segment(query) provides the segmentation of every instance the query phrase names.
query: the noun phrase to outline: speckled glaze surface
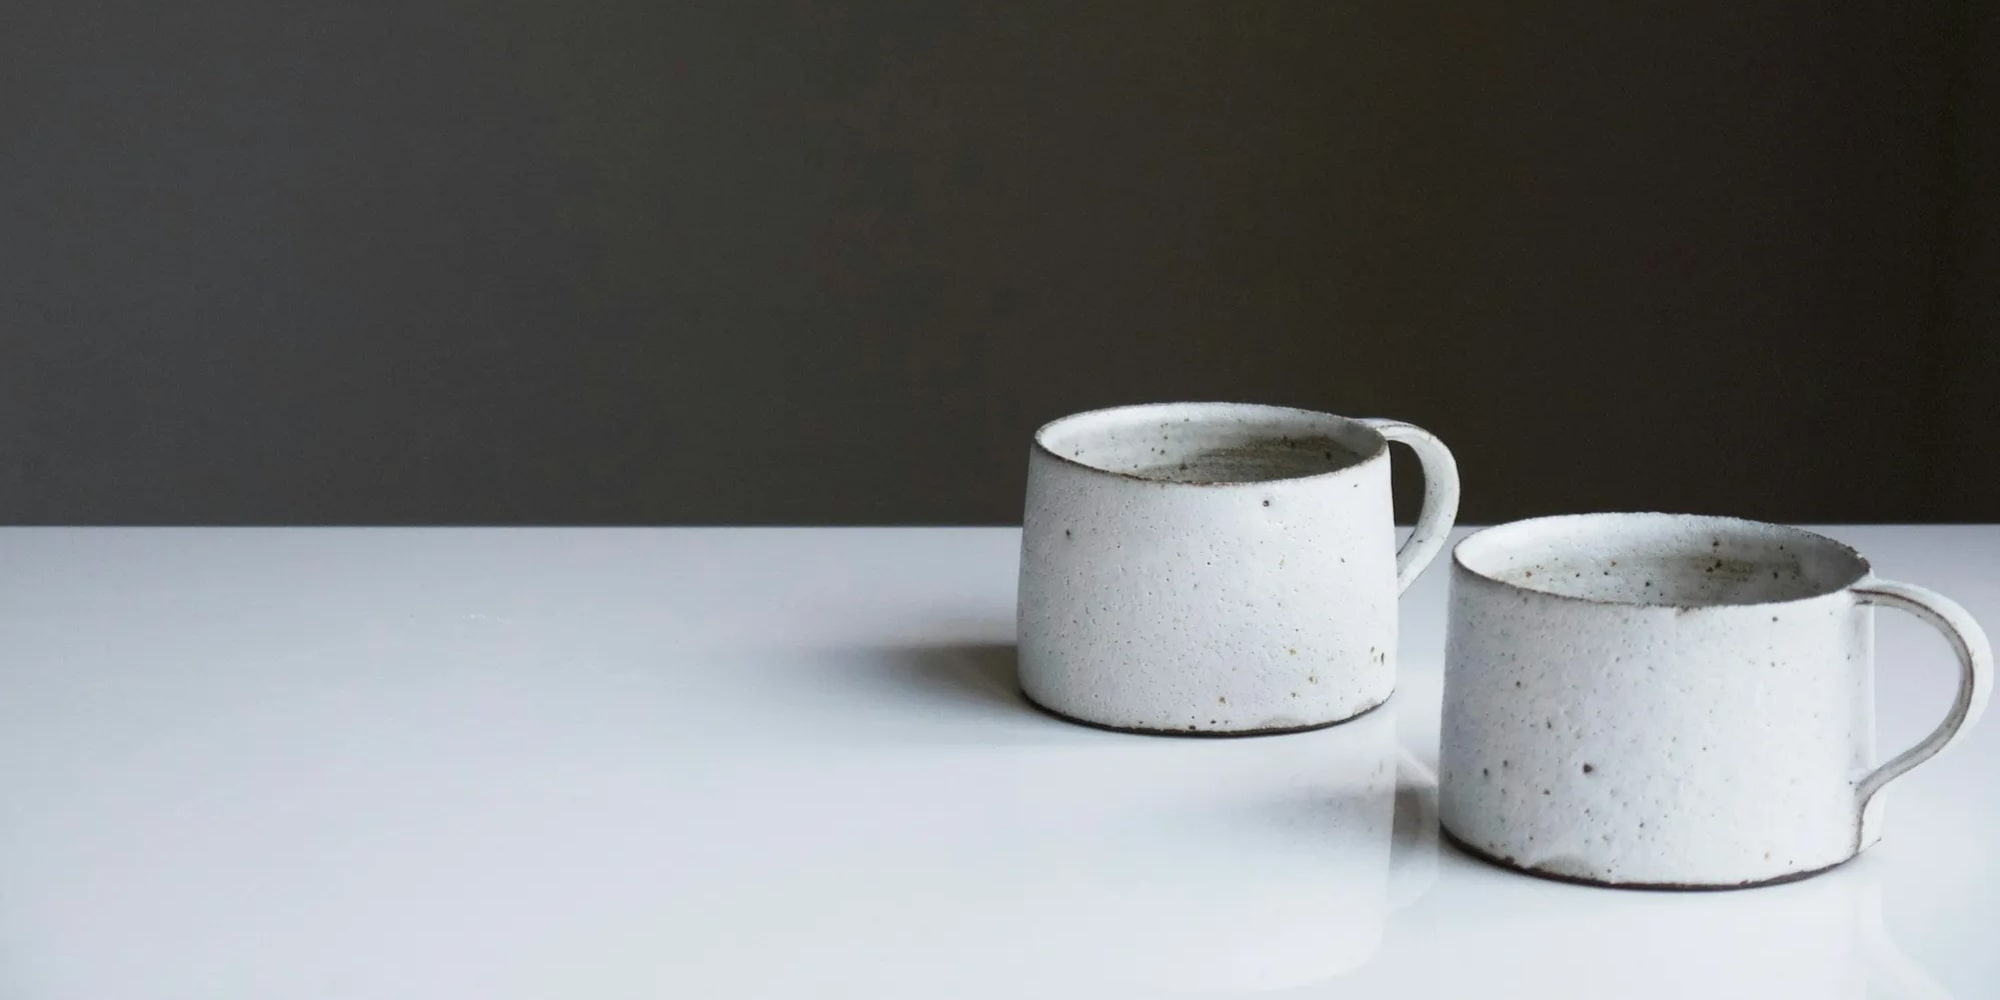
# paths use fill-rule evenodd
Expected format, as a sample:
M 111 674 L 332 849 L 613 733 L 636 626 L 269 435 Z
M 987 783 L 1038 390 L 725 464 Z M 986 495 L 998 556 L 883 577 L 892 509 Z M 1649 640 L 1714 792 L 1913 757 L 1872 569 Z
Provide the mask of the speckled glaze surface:
M 1447 834 L 1477 855 L 1535 874 L 1589 883 L 1656 888 L 1724 888 L 1783 881 L 1840 864 L 1880 838 L 1884 785 L 1957 739 L 1978 718 L 1991 689 L 1991 653 L 1987 638 L 1960 606 L 1923 588 L 1876 579 L 1858 552 L 1803 530 L 1727 518 L 1661 514 L 1591 514 L 1519 521 L 1470 536 L 1454 550 L 1441 733 L 1440 818 Z M 1879 766 L 1874 746 L 1873 604 L 1908 610 L 1942 630 L 1961 660 L 1959 695 L 1942 723 L 1921 743 Z
M 1040 429 L 1030 456 L 1018 604 L 1019 671 L 1024 694 L 1041 707 L 1072 720 L 1119 730 L 1206 735 L 1246 735 L 1311 729 L 1351 719 L 1386 701 L 1395 686 L 1398 595 L 1438 552 L 1455 516 L 1459 485 L 1450 453 L 1429 434 L 1408 424 L 1249 404 L 1175 403 L 1100 410 L 1064 418 Z M 1399 551 L 1394 537 L 1387 442 L 1409 443 L 1425 468 L 1426 494 L 1418 526 Z

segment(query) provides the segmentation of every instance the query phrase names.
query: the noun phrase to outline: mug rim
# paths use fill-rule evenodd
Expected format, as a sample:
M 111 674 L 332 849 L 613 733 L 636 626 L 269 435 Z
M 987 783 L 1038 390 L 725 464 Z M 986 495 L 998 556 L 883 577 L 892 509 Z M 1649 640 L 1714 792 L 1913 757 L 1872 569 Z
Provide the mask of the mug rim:
M 1546 515 L 1500 523 L 1481 528 L 1452 546 L 1453 570 L 1509 590 L 1546 599 L 1615 608 L 1667 608 L 1684 611 L 1771 607 L 1809 602 L 1844 592 L 1873 575 L 1872 563 L 1853 546 L 1817 532 L 1794 526 L 1733 516 L 1652 511 L 1606 511 Z M 1475 543 L 1496 544 L 1507 541 L 1505 534 L 1563 521 L 1608 523 L 1677 521 L 1687 523 L 1774 531 L 1816 546 L 1828 547 L 1851 560 L 1858 570 L 1837 587 L 1782 599 L 1750 601 L 1653 601 L 1590 597 L 1519 584 L 1476 569 L 1466 561 L 1466 550 Z M 1498 534 L 1498 543 L 1487 536 Z
M 1360 419 L 1317 410 L 1273 404 L 1220 401 L 1184 400 L 1125 404 L 1075 412 L 1058 417 L 1039 426 L 1032 435 L 1033 450 L 1042 456 L 1074 468 L 1117 479 L 1166 487 L 1223 488 L 1266 487 L 1280 483 L 1307 482 L 1338 477 L 1367 465 L 1386 454 L 1389 441 L 1377 428 Z M 1208 412 L 1253 411 L 1276 415 L 1299 415 L 1336 420 L 1364 433 L 1371 442 L 1369 449 L 1352 463 L 1331 470 L 1304 475 L 1243 480 L 1193 481 L 1156 478 L 1099 467 L 1061 454 L 1047 444 L 1046 436 L 1061 425 L 1085 419 L 1126 412 L 1176 409 L 1196 409 Z

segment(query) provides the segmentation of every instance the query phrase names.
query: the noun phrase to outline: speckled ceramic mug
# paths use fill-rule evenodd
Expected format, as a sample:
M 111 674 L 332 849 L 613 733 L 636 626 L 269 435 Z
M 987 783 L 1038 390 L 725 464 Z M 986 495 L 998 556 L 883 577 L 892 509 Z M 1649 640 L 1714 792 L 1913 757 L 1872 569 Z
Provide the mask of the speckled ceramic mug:
M 1531 874 L 1603 885 L 1657 888 L 1726 888 L 1789 881 L 1838 865 L 1880 839 L 1882 788 L 1966 733 L 1991 693 L 1992 654 L 1986 635 L 1959 605 L 1924 588 L 1877 579 L 1861 554 L 1833 540 L 1800 529 L 1720 517 L 1635 513 L 1543 517 L 1493 528 L 1466 539 L 1454 549 L 1441 735 L 1440 818 L 1446 833 L 1470 853 Z M 1943 722 L 1916 746 L 1878 765 L 1873 736 L 1873 612 L 1876 604 L 1905 610 L 1939 628 L 1955 647 L 1962 669 L 1958 696 Z
M 1073 721 L 1124 731 L 1209 735 L 1252 735 L 1308 730 L 1351 719 L 1384 702 L 1395 687 L 1398 596 L 1437 554 L 1456 515 L 1459 482 L 1450 452 L 1429 433 L 1405 423 L 1251 404 L 1171 403 L 1105 409 L 1061 418 L 1037 431 L 1029 463 L 1018 608 L 1019 671 L 1023 691 L 1036 705 Z M 1399 550 L 1394 540 L 1388 442 L 1411 445 L 1424 469 L 1426 492 L 1416 528 Z

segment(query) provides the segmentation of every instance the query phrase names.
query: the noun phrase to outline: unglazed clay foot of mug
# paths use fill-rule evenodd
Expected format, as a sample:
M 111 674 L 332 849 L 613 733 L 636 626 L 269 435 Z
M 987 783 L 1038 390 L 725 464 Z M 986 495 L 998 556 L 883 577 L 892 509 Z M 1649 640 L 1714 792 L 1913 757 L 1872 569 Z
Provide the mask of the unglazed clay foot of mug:
M 1221 739 L 1294 734 L 1325 729 L 1369 716 L 1388 702 L 1387 697 L 1347 717 L 1322 723 L 1284 728 L 1245 730 L 1208 730 L 1192 728 L 1181 730 L 1138 728 L 1108 725 L 1064 714 L 1039 703 L 1024 690 L 1021 695 L 1030 706 L 1043 713 L 1059 720 L 1105 731 L 1129 734 Z
M 1784 874 L 1766 879 L 1727 884 L 1702 884 L 1659 882 L 1618 882 L 1561 874 L 1548 870 L 1525 866 L 1514 859 L 1490 853 L 1466 842 L 1446 829 L 1441 831 L 1442 839 L 1456 849 L 1481 862 L 1509 871 L 1551 881 L 1584 886 L 1670 892 L 1711 892 L 1779 885 L 1802 880 L 1829 871 L 1847 862 L 1851 857 L 1824 867 Z

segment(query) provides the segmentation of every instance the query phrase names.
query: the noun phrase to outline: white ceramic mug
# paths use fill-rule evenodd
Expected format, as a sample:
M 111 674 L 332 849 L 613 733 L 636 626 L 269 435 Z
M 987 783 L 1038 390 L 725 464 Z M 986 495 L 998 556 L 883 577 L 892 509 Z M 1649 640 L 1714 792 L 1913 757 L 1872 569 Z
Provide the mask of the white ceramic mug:
M 1222 403 L 1172 403 L 1099 410 L 1058 419 L 1037 431 L 1029 464 L 1018 609 L 1019 674 L 1024 694 L 1037 705 L 1074 721 L 1125 731 L 1240 736 L 1306 730 L 1345 721 L 1383 703 L 1395 687 L 1398 597 L 1439 551 L 1456 515 L 1459 482 L 1450 452 L 1429 433 L 1398 421 L 1354 419 L 1283 407 Z M 1393 440 L 1411 445 L 1422 465 L 1427 489 L 1417 525 L 1400 550 L 1395 545 L 1387 444 Z
M 1877 579 L 1863 556 L 1841 543 L 1800 529 L 1720 517 L 1640 513 L 1559 516 L 1512 523 L 1477 533 L 1454 549 L 1441 738 L 1440 819 L 1448 835 L 1473 854 L 1532 874 L 1597 884 L 1663 888 L 1723 888 L 1786 881 L 1838 865 L 1880 839 L 1882 788 L 1963 735 L 1982 711 L 1991 689 L 1992 655 L 1986 635 L 1959 605 L 1923 588 Z M 1958 697 L 1943 722 L 1916 746 L 1878 765 L 1873 738 L 1873 613 L 1876 604 L 1905 610 L 1937 627 L 1953 643 L 1962 668 Z

